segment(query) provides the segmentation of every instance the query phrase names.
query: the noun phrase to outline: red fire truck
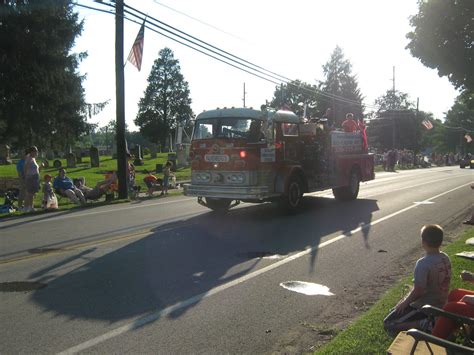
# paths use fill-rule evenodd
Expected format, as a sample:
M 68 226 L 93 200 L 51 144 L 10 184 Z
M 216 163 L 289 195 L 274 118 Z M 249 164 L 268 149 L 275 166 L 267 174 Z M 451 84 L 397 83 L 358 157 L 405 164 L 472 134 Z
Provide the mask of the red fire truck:
M 265 109 L 259 110 L 248 108 L 226 108 L 202 112 L 196 119 L 189 156 L 192 170 L 191 183 L 184 185 L 184 193 L 188 196 L 196 196 L 199 203 L 215 211 L 225 211 L 241 202 L 257 203 L 276 200 L 290 210 L 296 210 L 301 204 L 303 194 L 331 188 L 336 200 L 354 200 L 358 195 L 360 182 L 374 179 L 374 162 L 373 155 L 368 153 L 361 132 L 348 133 L 328 128 L 323 120 L 312 122 L 305 122 L 291 111 Z

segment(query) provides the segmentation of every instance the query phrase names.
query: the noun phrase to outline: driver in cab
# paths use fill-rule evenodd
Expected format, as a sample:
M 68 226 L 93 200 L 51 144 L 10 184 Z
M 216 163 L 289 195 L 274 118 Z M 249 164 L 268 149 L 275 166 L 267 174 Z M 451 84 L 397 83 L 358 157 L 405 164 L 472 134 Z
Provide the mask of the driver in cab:
M 248 135 L 248 141 L 253 143 L 260 142 L 266 139 L 261 129 L 262 127 L 262 121 L 258 120 L 253 120 L 250 125 Z

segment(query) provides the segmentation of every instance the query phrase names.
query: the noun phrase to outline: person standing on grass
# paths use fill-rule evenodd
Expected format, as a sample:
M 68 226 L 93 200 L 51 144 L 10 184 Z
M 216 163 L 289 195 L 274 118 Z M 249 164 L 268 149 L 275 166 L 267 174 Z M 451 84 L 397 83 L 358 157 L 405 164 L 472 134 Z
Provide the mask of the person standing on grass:
M 24 201 L 26 193 L 25 178 L 24 168 L 26 157 L 28 153 L 28 150 L 25 150 L 24 154 L 21 159 L 17 162 L 16 167 L 17 172 L 19 180 L 19 189 L 18 202 L 17 200 L 19 210 L 23 210 L 24 205 Z
M 174 176 L 175 175 L 171 172 L 171 168 L 172 164 L 170 161 L 167 161 L 164 168 L 163 173 L 164 174 L 163 178 L 163 182 L 162 191 L 160 195 L 161 196 L 168 193 L 169 183 L 170 178 Z
M 439 250 L 443 240 L 443 229 L 438 225 L 433 224 L 423 226 L 421 230 L 421 244 L 426 254 L 416 262 L 414 273 L 414 286 L 410 293 L 403 299 L 399 301 L 395 307 L 384 320 L 384 327 L 389 334 L 394 335 L 401 331 L 413 328 L 426 330 L 429 327 L 428 316 L 418 310 L 425 305 L 429 305 L 441 308 L 446 302 L 448 295 L 451 276 L 451 263 L 448 255 Z
M 24 212 L 30 212 L 35 211 L 33 204 L 35 194 L 39 191 L 40 187 L 40 181 L 39 172 L 43 165 L 44 164 L 38 165 L 36 159 L 38 155 L 38 150 L 36 146 L 32 146 L 32 147 L 28 149 L 28 153 L 25 159 L 24 171 L 25 183 L 25 189 Z

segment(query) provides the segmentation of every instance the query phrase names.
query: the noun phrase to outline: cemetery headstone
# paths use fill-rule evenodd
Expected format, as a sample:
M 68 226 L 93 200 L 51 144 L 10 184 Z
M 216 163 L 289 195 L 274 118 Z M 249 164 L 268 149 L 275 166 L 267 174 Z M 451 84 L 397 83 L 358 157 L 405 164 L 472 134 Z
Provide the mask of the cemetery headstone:
M 189 144 L 181 144 L 177 145 L 177 165 L 179 168 L 183 167 L 187 167 L 189 164 L 188 160 L 189 152 Z
M 92 146 L 90 148 L 90 157 L 91 167 L 98 167 L 100 166 L 99 153 L 97 148 Z
M 41 162 L 43 164 L 43 168 L 49 168 L 49 161 L 46 159 L 42 159 Z
M 70 168 L 75 168 L 76 166 L 76 157 L 74 153 L 70 152 L 71 153 L 67 153 L 66 157 L 67 163 L 67 167 Z
M 112 155 L 112 159 L 117 159 L 117 148 L 115 140 L 114 140 L 112 144 L 111 155 Z
M 10 147 L 6 144 L 0 144 L 0 164 L 5 165 L 12 164 L 12 161 L 10 155 Z
M 82 149 L 78 148 L 76 150 L 75 148 L 76 162 L 77 164 L 81 164 L 82 162 Z
M 139 166 L 144 165 L 143 157 L 142 155 L 141 146 L 137 144 L 133 150 L 133 154 L 135 157 L 135 159 L 133 163 L 135 166 Z
M 157 145 L 152 143 L 150 146 L 150 157 L 153 159 L 157 158 Z
M 46 153 L 46 159 L 51 160 L 53 160 L 55 156 L 53 151 L 51 150 L 47 150 Z
M 54 160 L 53 165 L 54 168 L 58 169 L 62 167 L 62 164 L 60 160 L 59 159 L 55 159 L 57 160 Z

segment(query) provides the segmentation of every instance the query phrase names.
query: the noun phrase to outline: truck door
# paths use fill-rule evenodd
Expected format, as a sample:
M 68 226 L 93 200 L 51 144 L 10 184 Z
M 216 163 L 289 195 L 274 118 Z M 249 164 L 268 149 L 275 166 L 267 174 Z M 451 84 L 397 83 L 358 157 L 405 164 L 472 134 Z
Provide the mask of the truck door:
M 281 122 L 281 141 L 283 142 L 284 146 L 283 160 L 287 162 L 296 162 L 300 160 L 301 154 L 301 144 L 299 134 L 299 127 L 297 123 Z

